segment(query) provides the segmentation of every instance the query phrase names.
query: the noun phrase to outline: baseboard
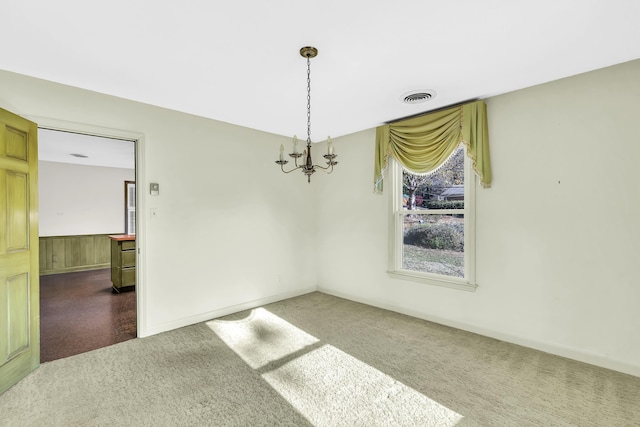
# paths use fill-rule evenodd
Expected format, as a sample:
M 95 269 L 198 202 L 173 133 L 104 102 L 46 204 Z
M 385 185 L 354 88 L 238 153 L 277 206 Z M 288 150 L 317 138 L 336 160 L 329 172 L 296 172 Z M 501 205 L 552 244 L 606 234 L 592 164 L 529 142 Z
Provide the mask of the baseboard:
M 318 291 L 327 294 L 372 306 L 407 315 L 484 336 L 552 354 L 604 368 L 635 376 L 640 378 L 640 366 L 607 358 L 600 355 L 590 353 L 559 345 L 532 340 L 526 338 L 478 327 L 474 325 L 434 316 L 384 303 L 371 299 L 364 298 L 330 289 L 319 287 Z
M 223 316 L 250 309 L 291 298 L 314 292 L 318 289 L 314 286 L 294 291 L 282 293 L 238 304 L 191 316 L 179 319 L 169 322 L 148 327 L 143 331 L 138 331 L 138 337 L 142 338 L 179 328 L 203 322 Z
M 103 264 L 99 264 L 86 266 L 70 267 L 51 270 L 41 270 L 39 273 L 40 276 L 44 276 L 58 274 L 74 272 L 87 271 L 110 268 L 112 264 L 108 263 Z

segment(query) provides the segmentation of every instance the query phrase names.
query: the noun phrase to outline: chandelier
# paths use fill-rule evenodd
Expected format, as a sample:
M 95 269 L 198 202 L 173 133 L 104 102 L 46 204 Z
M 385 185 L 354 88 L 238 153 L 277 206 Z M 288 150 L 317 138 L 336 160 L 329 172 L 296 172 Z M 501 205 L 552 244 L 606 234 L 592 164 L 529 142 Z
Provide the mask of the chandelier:
M 311 97 L 310 86 L 311 82 L 310 75 L 310 59 L 317 56 L 318 50 L 314 47 L 304 47 L 300 49 L 300 55 L 307 59 L 307 141 L 306 149 L 301 153 L 298 152 L 298 140 L 297 136 L 293 136 L 293 151 L 288 155 L 294 159 L 295 167 L 288 171 L 284 169 L 284 165 L 290 161 L 284 159 L 284 145 L 280 144 L 280 152 L 279 159 L 275 163 L 280 165 L 282 172 L 289 173 L 299 169 L 306 175 L 309 183 L 311 177 L 318 169 L 328 174 L 332 172 L 334 167 L 338 162 L 334 160 L 337 156 L 334 152 L 334 148 L 330 137 L 327 137 L 327 154 L 322 155 L 327 161 L 325 166 L 313 164 L 311 153 Z M 301 157 L 301 164 L 297 163 Z

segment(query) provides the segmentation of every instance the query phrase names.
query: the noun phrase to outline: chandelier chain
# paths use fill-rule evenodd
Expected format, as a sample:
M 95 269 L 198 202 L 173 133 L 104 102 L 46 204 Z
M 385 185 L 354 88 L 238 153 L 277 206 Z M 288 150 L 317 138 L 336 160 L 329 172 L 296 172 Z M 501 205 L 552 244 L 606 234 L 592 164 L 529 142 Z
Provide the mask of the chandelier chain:
M 310 86 L 311 82 L 310 75 L 310 57 L 311 56 L 307 55 L 307 143 L 311 144 L 311 107 L 310 102 L 311 104 Z

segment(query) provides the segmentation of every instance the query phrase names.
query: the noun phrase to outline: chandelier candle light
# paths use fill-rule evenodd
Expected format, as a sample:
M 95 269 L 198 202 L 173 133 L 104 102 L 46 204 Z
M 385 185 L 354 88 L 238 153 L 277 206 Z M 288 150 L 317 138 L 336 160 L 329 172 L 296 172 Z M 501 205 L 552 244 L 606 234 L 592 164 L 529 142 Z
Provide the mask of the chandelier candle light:
M 326 160 L 327 167 L 313 164 L 311 153 L 311 121 L 310 68 L 310 59 L 316 56 L 318 52 L 316 48 L 312 47 L 304 47 L 300 49 L 300 55 L 307 58 L 307 146 L 303 153 L 298 153 L 298 140 L 297 136 L 293 136 L 293 151 L 288 155 L 294 159 L 295 168 L 288 171 L 284 170 L 284 165 L 290 161 L 284 159 L 284 145 L 280 145 L 279 161 L 274 162 L 280 165 L 282 172 L 289 173 L 299 169 L 306 175 L 309 183 L 311 177 L 318 169 L 328 174 L 333 171 L 333 166 L 339 163 L 334 159 L 338 156 L 334 152 L 334 148 L 330 137 L 327 138 L 327 153 L 323 156 Z M 303 158 L 300 165 L 298 165 L 298 158 Z

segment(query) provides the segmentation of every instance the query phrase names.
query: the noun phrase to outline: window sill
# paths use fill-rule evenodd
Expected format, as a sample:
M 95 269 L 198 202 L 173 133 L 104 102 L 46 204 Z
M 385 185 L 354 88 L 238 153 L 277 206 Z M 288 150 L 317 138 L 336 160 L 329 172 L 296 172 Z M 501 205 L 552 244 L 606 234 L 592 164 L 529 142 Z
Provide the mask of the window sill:
M 472 284 L 461 279 L 454 279 L 438 278 L 431 275 L 418 273 L 416 272 L 405 270 L 397 270 L 395 271 L 388 271 L 389 276 L 396 279 L 412 281 L 425 284 L 450 288 L 472 292 L 476 290 L 477 286 L 476 284 Z

